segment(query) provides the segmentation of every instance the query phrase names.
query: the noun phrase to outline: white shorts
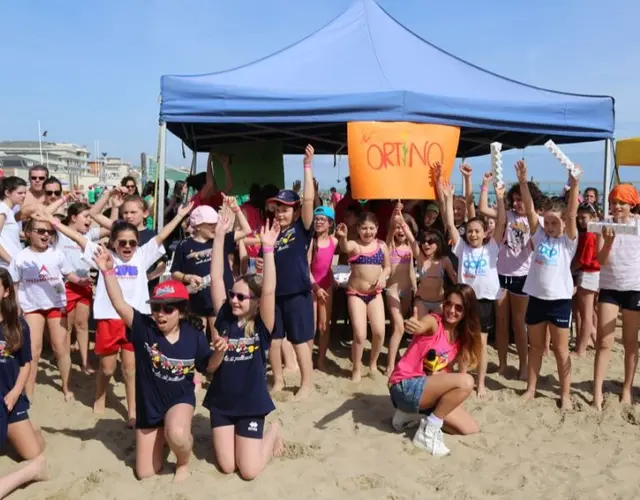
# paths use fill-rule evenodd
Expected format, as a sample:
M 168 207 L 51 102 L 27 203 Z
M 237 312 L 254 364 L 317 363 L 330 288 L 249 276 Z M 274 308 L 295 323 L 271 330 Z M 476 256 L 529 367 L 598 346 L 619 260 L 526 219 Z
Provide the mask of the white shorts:
M 589 291 L 597 292 L 599 288 L 599 272 L 581 272 L 576 275 L 575 285 Z

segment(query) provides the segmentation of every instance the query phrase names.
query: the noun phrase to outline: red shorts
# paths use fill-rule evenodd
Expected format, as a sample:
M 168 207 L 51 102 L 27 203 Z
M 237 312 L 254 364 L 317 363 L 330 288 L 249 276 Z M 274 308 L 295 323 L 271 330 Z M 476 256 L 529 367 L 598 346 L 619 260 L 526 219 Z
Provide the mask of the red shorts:
M 133 352 L 133 345 L 127 340 L 126 333 L 126 326 L 123 320 L 119 319 L 98 319 L 96 322 L 95 353 L 100 356 L 103 356 L 116 354 L 122 350 Z
M 83 286 L 68 282 L 65 283 L 67 303 L 67 312 L 70 313 L 74 310 L 79 303 L 90 306 L 93 298 L 93 291 L 91 285 Z
M 37 314 L 41 315 L 46 319 L 63 318 L 67 318 L 67 312 L 65 308 L 52 308 L 48 309 L 41 309 L 28 312 L 25 312 L 24 315 Z

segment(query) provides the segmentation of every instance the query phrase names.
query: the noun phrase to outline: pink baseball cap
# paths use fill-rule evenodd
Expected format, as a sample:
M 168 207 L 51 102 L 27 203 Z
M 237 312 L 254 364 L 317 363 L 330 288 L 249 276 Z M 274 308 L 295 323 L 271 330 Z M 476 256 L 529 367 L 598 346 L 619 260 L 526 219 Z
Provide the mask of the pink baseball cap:
M 194 209 L 191 213 L 189 221 L 191 226 L 195 226 L 206 223 L 207 224 L 215 224 L 219 221 L 219 216 L 216 210 L 209 206 L 203 205 Z

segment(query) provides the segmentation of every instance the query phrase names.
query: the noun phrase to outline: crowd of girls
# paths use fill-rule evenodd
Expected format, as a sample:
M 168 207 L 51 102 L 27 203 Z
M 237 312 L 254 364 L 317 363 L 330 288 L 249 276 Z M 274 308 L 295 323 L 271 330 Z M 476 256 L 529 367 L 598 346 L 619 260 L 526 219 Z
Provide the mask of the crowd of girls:
M 174 215 L 158 234 L 148 228 L 149 207 L 129 177 L 90 206 L 62 193 L 60 182 L 38 166 L 30 171 L 30 185 L 15 176 L 3 179 L 0 207 L 0 385 L 4 402 L 0 412 L 0 443 L 9 442 L 26 462 L 20 469 L 0 479 L 0 496 L 23 482 L 44 477 L 43 441 L 29 419 L 46 331 L 59 369 L 63 399 L 71 401 L 71 337 L 75 333 L 83 372 L 96 377 L 95 413 L 104 412 L 108 385 L 120 361 L 125 385 L 129 426 L 135 429 L 137 477 L 148 478 L 163 469 L 167 446 L 176 457 L 175 480 L 186 478 L 193 445 L 191 426 L 198 388 L 210 377 L 203 404 L 210 413 L 213 447 L 220 470 L 255 479 L 271 457 L 284 450 L 280 425 L 264 421 L 275 407 L 269 393 L 285 388 L 285 371 L 300 370 L 301 381 L 295 397 L 302 400 L 312 393 L 314 340 L 317 334 L 317 369 L 326 371 L 333 320 L 346 310 L 353 337 L 351 345 L 352 381 L 386 372 L 394 414 L 392 427 L 398 431 L 420 420 L 413 444 L 439 457 L 448 454 L 442 431 L 464 434 L 477 433 L 478 425 L 461 405 L 474 389 L 479 397 L 486 397 L 487 345 L 495 339 L 501 375 L 508 375 L 507 354 L 512 331 L 517 348 L 520 378 L 527 381 L 523 401 L 535 397 L 542 358 L 551 346 L 556 359 L 562 408 L 571 407 L 570 330 L 576 320 L 576 356 L 595 348 L 594 407 L 603 407 L 602 389 L 618 314 L 622 314 L 625 367 L 622 401 L 630 404 L 637 359 L 637 336 L 640 325 L 640 241 L 637 236 L 587 233 L 587 225 L 601 217 L 593 189 L 586 190 L 581 204 L 578 180 L 571 177 L 564 197 L 543 199 L 521 160 L 516 165 L 517 183 L 510 188 L 495 186 L 497 203 L 490 207 L 487 198 L 493 175 L 485 173 L 477 211 L 471 193 L 471 166 L 460 167 L 468 194 L 460 198 L 435 169 L 437 199 L 426 203 L 379 201 L 363 205 L 353 200 L 349 191 L 331 207 L 321 205 L 312 171 L 313 146 L 305 148 L 302 182 L 297 190 L 252 187 L 250 200 L 241 207 L 217 188 L 209 169 L 219 160 L 230 184 L 229 158 L 212 154 L 198 194 L 187 204 L 183 186 L 169 213 Z M 632 185 L 617 185 L 609 195 L 612 221 L 629 224 L 640 199 Z M 167 259 L 168 242 L 180 227 L 191 232 Z M 92 366 L 89 348 L 89 316 L 96 320 L 95 347 L 98 363 Z M 341 261 L 351 270 L 343 288 L 334 281 L 334 267 Z M 388 354 L 381 364 L 387 317 L 390 321 Z M 371 351 L 364 357 L 368 330 L 371 334 Z M 266 365 L 272 371 L 272 386 L 267 385 Z

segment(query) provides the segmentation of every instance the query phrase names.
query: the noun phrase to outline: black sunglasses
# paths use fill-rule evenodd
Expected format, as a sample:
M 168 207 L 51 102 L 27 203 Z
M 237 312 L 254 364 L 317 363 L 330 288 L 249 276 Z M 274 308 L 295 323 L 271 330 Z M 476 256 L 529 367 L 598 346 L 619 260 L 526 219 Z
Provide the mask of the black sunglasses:
M 136 248 L 138 245 L 138 241 L 134 239 L 130 240 L 117 240 L 117 244 L 120 248 L 124 248 L 128 246 L 132 248 Z
M 49 196 L 59 196 L 63 193 L 62 192 L 61 190 L 54 190 L 56 191 L 50 190 L 45 190 L 45 194 Z
M 241 293 L 237 293 L 231 290 L 228 290 L 228 292 L 229 300 L 233 300 L 234 298 L 241 302 L 255 298 L 254 296 Z
M 51 236 L 53 236 L 56 234 L 56 230 L 52 229 L 38 228 L 36 228 L 32 231 L 39 235 L 43 235 L 47 234 Z
M 136 187 L 136 185 L 126 185 L 125 187 L 128 189 L 135 189 Z
M 151 304 L 151 308 L 152 312 L 159 313 L 157 312 L 162 312 L 166 314 L 171 314 L 178 309 L 177 306 L 170 304 Z
M 39 177 L 33 176 L 29 178 L 33 181 L 43 181 L 47 178 L 43 177 Z

